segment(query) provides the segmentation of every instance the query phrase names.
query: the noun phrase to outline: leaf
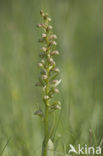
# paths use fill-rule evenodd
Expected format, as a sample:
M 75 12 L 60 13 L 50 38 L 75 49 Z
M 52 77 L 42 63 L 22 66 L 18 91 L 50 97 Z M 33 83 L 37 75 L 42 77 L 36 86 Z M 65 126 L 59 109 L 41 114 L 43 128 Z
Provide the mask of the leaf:
M 48 156 L 54 156 L 54 145 L 51 139 L 49 139 L 48 144 Z
M 58 73 L 54 74 L 50 79 L 51 81 L 55 79 L 58 75 Z
M 42 79 L 40 78 L 42 77 L 39 77 L 39 81 L 42 86 L 44 87 L 44 84 Z

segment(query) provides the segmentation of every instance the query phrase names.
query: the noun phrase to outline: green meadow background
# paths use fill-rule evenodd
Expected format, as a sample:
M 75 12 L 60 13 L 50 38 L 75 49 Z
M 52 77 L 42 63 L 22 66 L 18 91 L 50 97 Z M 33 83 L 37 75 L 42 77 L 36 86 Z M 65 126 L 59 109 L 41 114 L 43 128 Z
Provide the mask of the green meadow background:
M 34 116 L 34 112 L 38 103 L 42 106 L 41 95 L 40 89 L 36 88 L 35 85 L 38 79 L 39 71 L 37 67 L 37 64 L 39 60 L 38 56 L 41 46 L 38 42 L 41 32 L 36 26 L 37 24 L 41 22 L 41 18 L 39 12 L 42 9 L 48 12 L 52 19 L 52 23 L 54 30 L 58 37 L 57 41 L 58 43 L 57 47 L 60 52 L 60 55 L 57 59 L 57 63 L 61 70 L 60 78 L 62 78 L 62 82 L 60 88 L 61 91 L 58 97 L 61 101 L 62 105 L 62 110 L 56 113 L 55 119 L 56 125 L 56 131 L 54 134 L 53 141 L 55 146 L 55 150 L 58 152 L 67 153 L 69 149 L 69 144 L 73 144 L 76 148 L 78 144 L 92 146 L 96 146 L 101 145 L 103 148 L 103 0 L 0 0 L 0 156 L 41 156 L 41 148 L 43 137 L 43 124 L 39 117 Z M 60 156 L 60 153 L 59 154 L 55 156 Z

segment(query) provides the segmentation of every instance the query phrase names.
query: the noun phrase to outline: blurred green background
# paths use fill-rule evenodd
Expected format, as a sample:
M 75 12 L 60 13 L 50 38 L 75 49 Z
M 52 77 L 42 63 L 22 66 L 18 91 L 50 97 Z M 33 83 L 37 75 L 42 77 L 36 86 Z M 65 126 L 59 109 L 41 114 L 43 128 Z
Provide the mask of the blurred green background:
M 55 149 L 60 152 L 68 151 L 70 143 L 77 147 L 78 144 L 85 145 L 83 144 L 92 145 L 102 145 L 103 139 L 103 65 L 103 0 L 34 0 L 0 0 L 0 156 L 40 156 L 43 136 L 43 126 L 41 120 L 33 115 L 36 104 L 40 103 L 42 105 L 40 98 L 40 90 L 34 86 L 36 81 L 37 81 L 39 72 L 37 66 L 39 60 L 38 55 L 40 50 L 40 46 L 37 39 L 40 37 L 40 32 L 36 26 L 41 20 L 39 12 L 42 9 L 48 12 L 52 19 L 52 23 L 54 30 L 58 37 L 58 48 L 60 52 L 60 55 L 57 59 L 57 63 L 61 70 L 61 76 L 62 80 L 60 98 L 62 102 L 62 111 L 56 115 L 57 122 L 59 121 L 54 141 Z

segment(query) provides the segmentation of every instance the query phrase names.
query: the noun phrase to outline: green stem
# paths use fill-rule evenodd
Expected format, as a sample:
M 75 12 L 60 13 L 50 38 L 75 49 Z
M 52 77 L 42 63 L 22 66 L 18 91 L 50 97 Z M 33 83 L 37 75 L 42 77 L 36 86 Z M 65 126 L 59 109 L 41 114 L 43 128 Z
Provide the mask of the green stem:
M 49 141 L 48 135 L 49 137 L 48 132 L 49 134 L 48 127 L 48 107 L 46 104 L 45 108 L 46 106 L 45 110 L 46 108 L 45 112 L 45 116 L 44 125 L 44 133 L 45 135 L 43 143 L 42 152 L 42 156 L 48 156 L 48 139 Z
M 49 135 L 49 131 L 48 118 L 49 113 L 47 112 L 49 111 L 48 108 L 49 101 L 47 100 L 46 99 L 45 106 L 45 112 L 44 125 L 44 139 L 42 147 L 42 156 L 48 156 L 48 145 Z M 45 93 L 48 97 L 49 88 L 49 84 L 48 82 L 49 76 L 49 72 L 47 68 L 47 72 L 48 78 L 46 84 L 46 89 Z

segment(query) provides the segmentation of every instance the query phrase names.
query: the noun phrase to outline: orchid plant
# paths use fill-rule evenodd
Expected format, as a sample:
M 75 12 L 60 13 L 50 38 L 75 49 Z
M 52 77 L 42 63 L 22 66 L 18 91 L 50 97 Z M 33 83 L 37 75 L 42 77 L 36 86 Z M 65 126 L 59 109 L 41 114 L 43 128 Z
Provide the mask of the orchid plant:
M 41 98 L 42 98 L 44 105 L 44 110 L 42 110 L 40 109 L 35 112 L 35 115 L 40 115 L 38 116 L 42 117 L 44 124 L 44 138 L 42 146 L 42 156 L 48 156 L 48 143 L 51 138 L 50 130 L 49 127 L 51 127 L 49 121 L 49 116 L 56 110 L 61 109 L 61 105 L 60 101 L 54 101 L 54 98 L 53 98 L 56 93 L 59 93 L 58 85 L 61 83 L 61 79 L 58 80 L 57 77 L 60 72 L 59 68 L 56 67 L 56 63 L 54 59 L 55 55 L 59 55 L 59 51 L 55 49 L 57 44 L 56 42 L 57 36 L 53 33 L 52 29 L 54 28 L 50 25 L 51 19 L 48 15 L 47 13 L 44 13 L 41 9 L 40 14 L 43 20 L 43 23 L 37 25 L 37 27 L 42 29 L 43 31 L 43 32 L 40 39 L 39 38 L 39 42 L 43 44 L 41 51 L 39 55 L 40 59 L 40 63 L 39 61 L 38 66 L 40 69 L 40 75 L 39 80 L 36 84 L 36 86 L 41 86 L 43 95 Z

